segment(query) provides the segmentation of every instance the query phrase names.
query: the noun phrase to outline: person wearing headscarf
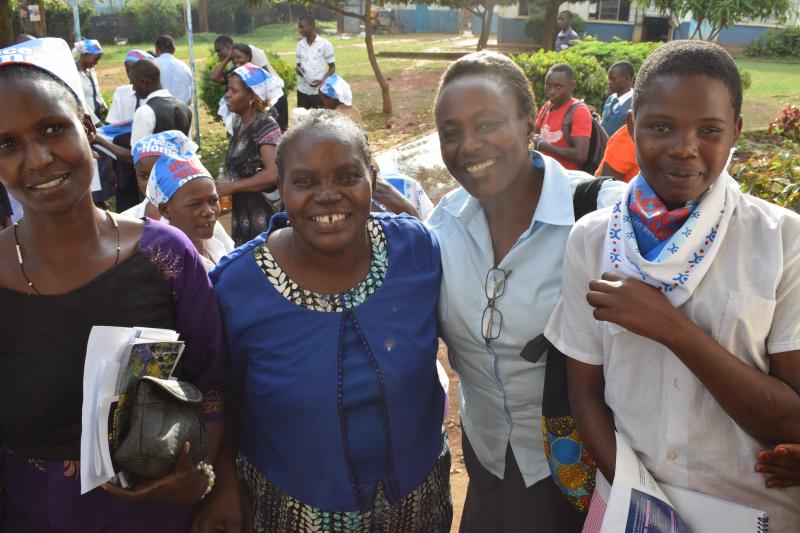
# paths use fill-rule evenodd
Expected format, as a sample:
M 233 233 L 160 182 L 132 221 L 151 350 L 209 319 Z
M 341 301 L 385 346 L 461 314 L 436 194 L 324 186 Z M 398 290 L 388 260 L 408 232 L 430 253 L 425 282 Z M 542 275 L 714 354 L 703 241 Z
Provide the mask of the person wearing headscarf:
M 281 136 L 280 128 L 275 120 L 266 110 L 270 104 L 282 96 L 283 92 L 277 79 L 263 69 L 249 63 L 234 69 L 228 77 L 227 105 L 230 111 L 237 114 L 240 118 L 229 144 L 226 162 L 226 173 L 229 180 L 218 183 L 217 190 L 221 196 L 232 194 L 232 237 L 238 247 L 266 230 L 271 216 L 282 208 L 277 186 L 277 170 L 275 164 L 275 147 Z
M 145 137 L 135 144 L 132 149 L 133 161 L 139 190 L 145 198 L 142 202 L 122 213 L 123 215 L 139 218 L 147 217 L 167 223 L 171 223 L 168 217 L 162 216 L 157 203 L 150 202 L 151 196 L 147 194 L 148 183 L 156 162 L 163 156 L 175 158 L 189 158 L 196 155 L 198 146 L 181 132 L 176 130 L 171 130 Z M 208 244 L 215 249 L 221 248 L 215 244 L 220 243 L 226 254 L 234 249 L 234 242 L 217 219 L 213 229 L 213 238 L 216 242 Z M 216 257 L 220 254 L 211 253 Z
M 146 189 L 147 200 L 153 205 L 157 206 L 163 220 L 169 219 L 169 223 L 183 231 L 195 246 L 207 271 L 211 271 L 224 256 L 233 249 L 214 237 L 215 229 L 219 225 L 217 220 L 220 212 L 219 197 L 212 177 L 195 154 L 185 156 L 163 155 L 158 158 L 152 169 Z
M 250 63 L 262 68 L 275 77 L 281 89 L 285 87 L 285 83 L 272 66 L 263 50 L 255 46 L 242 43 L 231 43 L 227 46 L 224 41 L 218 45 L 215 41 L 215 49 L 219 49 L 218 56 L 221 62 L 212 70 L 211 79 L 219 84 L 227 84 L 227 78 L 232 69 Z M 287 99 L 285 93 L 272 103 L 269 110 L 279 125 L 283 133 L 287 130 L 289 117 Z M 235 117 L 228 109 L 225 97 L 220 100 L 218 113 L 225 123 L 229 133 L 233 132 Z M 227 64 L 233 65 L 231 69 L 227 71 Z
M 11 229 L 0 234 L 0 391 L 0 484 L 6 490 L 0 500 L 0 532 L 95 531 L 172 533 L 188 531 L 199 501 L 214 481 L 204 466 L 194 464 L 185 446 L 170 475 L 126 489 L 109 483 L 80 495 L 80 462 L 83 374 L 88 336 L 94 325 L 162 328 L 176 330 L 186 345 L 174 375 L 193 384 L 204 394 L 200 408 L 210 440 L 204 463 L 213 463 L 222 432 L 222 402 L 228 375 L 218 304 L 196 248 L 180 230 L 151 220 L 135 220 L 96 209 L 89 194 L 94 162 L 90 142 L 96 131 L 85 105 L 80 77 L 63 39 L 44 38 L 0 50 L 0 132 L 10 141 L 0 160 L 0 182 L 25 206 L 25 217 Z
M 363 120 L 357 107 L 353 105 L 352 94 L 349 84 L 337 74 L 332 74 L 323 82 L 319 89 L 319 95 L 325 108 L 339 112 L 347 116 L 357 124 L 363 127 Z
M 98 125 L 102 123 L 99 117 L 107 112 L 108 110 L 101 91 L 95 70 L 95 67 L 99 61 L 103 53 L 102 48 L 98 40 L 93 39 L 84 39 L 75 43 L 73 53 L 80 76 L 83 94 L 88 106 L 89 112 L 94 124 Z

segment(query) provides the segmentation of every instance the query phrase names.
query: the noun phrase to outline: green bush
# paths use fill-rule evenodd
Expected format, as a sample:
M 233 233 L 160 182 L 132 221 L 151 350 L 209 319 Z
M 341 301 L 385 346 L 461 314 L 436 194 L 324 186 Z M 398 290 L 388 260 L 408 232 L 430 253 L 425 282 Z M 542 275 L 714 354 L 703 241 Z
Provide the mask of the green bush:
M 731 166 L 730 173 L 739 182 L 741 191 L 795 211 L 800 211 L 800 145 L 787 140 L 782 145 L 752 153 L 749 158 Z
M 779 29 L 767 29 L 763 35 L 746 47 L 745 54 L 749 56 L 782 57 L 800 57 L 800 27 L 795 26 Z
M 127 7 L 135 13 L 138 27 L 138 37 L 141 42 L 153 42 L 158 36 L 166 34 L 175 38 L 185 35 L 185 21 L 181 2 L 173 0 L 138 0 L 134 3 L 129 3 Z
M 512 58 L 520 66 L 531 81 L 537 103 L 541 105 L 546 99 L 544 88 L 544 79 L 549 68 L 558 63 L 567 63 L 573 68 L 576 78 L 576 86 L 574 97 L 585 100 L 590 106 L 600 109 L 608 92 L 606 70 L 595 57 L 576 54 L 572 48 L 560 52 L 546 51 L 540 50 L 531 54 L 520 54 Z
M 211 74 L 219 62 L 218 56 L 211 45 L 208 59 L 203 62 L 203 66 L 200 70 L 200 76 L 198 86 L 199 98 L 209 115 L 219 122 L 221 120 L 217 113 L 220 100 L 227 90 L 224 85 L 214 82 L 211 78 Z
M 209 52 L 209 57 L 203 64 L 198 85 L 198 89 L 200 101 L 208 112 L 214 119 L 219 121 L 220 119 L 217 113 L 220 100 L 226 91 L 226 87 L 213 81 L 210 76 L 215 67 L 219 64 L 219 60 L 212 46 Z M 285 82 L 284 93 L 287 94 L 295 89 L 297 84 L 297 76 L 293 66 L 275 53 L 269 52 L 267 54 L 270 63 L 278 74 Z
M 619 61 L 630 61 L 637 72 L 640 67 L 650 53 L 662 44 L 658 42 L 643 42 L 637 43 L 621 40 L 615 37 L 610 41 L 601 41 L 588 35 L 579 41 L 575 41 L 570 51 L 579 55 L 595 57 L 606 71 L 615 63 Z

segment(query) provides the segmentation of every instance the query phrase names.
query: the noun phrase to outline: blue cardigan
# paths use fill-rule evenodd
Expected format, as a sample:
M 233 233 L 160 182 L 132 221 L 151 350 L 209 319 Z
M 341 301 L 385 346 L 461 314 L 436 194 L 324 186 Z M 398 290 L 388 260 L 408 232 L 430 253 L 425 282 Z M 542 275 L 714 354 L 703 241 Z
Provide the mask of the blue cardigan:
M 378 483 L 382 483 L 387 498 L 394 503 L 412 491 L 430 474 L 440 453 L 444 394 L 438 380 L 436 366 L 437 341 L 436 309 L 442 272 L 437 241 L 418 220 L 407 216 L 377 215 L 387 239 L 388 271 L 381 287 L 361 305 L 343 312 L 318 312 L 293 304 L 276 291 L 253 258 L 253 249 L 265 242 L 270 232 L 286 223 L 285 214 L 274 215 L 268 231 L 232 253 L 210 274 L 218 295 L 227 332 L 234 379 L 232 389 L 240 394 L 244 407 L 240 450 L 271 482 L 302 502 L 329 511 L 367 510 L 372 504 Z M 384 380 L 380 411 L 389 417 L 380 424 L 387 429 L 387 476 L 378 482 L 356 483 L 347 466 L 354 459 L 348 456 L 344 416 L 337 398 L 341 325 L 357 320 Z

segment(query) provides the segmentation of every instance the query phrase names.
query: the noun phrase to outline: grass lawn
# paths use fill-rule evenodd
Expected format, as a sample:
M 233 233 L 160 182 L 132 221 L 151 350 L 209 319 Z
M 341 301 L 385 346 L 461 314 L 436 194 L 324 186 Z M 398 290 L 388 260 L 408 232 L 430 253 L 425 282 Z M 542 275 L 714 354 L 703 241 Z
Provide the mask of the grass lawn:
M 766 128 L 772 119 L 776 117 L 783 106 L 788 103 L 800 104 L 800 63 L 775 62 L 768 60 L 745 58 L 737 58 L 737 62 L 743 70 L 749 72 L 752 78 L 751 86 L 744 94 L 743 110 L 744 124 L 745 129 L 759 129 Z

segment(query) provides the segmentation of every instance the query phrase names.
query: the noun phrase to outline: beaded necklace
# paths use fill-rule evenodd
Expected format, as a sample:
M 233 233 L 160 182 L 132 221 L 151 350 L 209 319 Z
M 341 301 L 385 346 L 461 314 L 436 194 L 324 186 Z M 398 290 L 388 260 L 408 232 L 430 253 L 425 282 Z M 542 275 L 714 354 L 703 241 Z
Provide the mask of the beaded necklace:
M 14 236 L 17 255 L 21 273 L 27 283 L 28 287 L 38 295 L 42 295 L 35 285 L 29 278 L 25 270 L 21 247 L 18 237 L 18 222 L 14 224 Z M 107 217 L 112 223 L 116 231 L 117 240 L 115 261 L 112 268 L 118 264 L 120 255 L 120 233 L 118 223 L 110 214 L 107 210 L 105 212 Z

